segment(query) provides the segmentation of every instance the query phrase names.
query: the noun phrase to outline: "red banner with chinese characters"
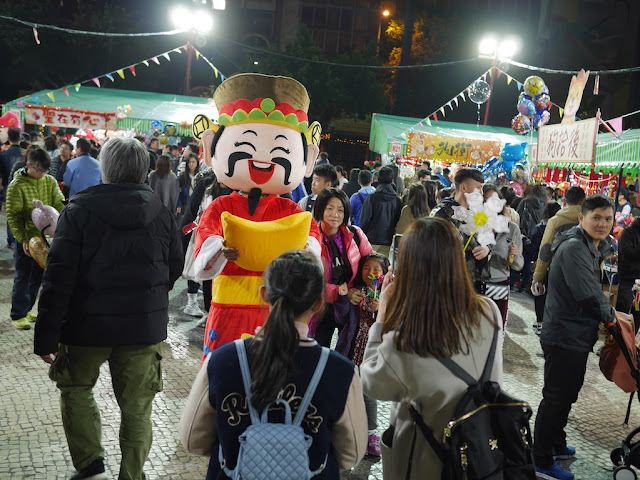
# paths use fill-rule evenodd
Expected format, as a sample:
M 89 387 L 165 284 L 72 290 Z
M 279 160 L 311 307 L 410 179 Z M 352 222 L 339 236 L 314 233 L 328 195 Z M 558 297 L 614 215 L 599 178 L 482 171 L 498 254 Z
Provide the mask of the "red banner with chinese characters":
M 436 160 L 444 162 L 450 162 L 462 164 L 483 164 L 491 158 L 500 154 L 501 146 L 500 141 L 482 140 L 440 135 L 436 135 L 424 133 L 411 133 L 408 135 L 407 156 L 424 160 Z
M 43 125 L 81 129 L 96 129 L 117 130 L 116 121 L 117 121 L 116 112 L 110 113 L 96 112 L 46 106 L 25 105 L 25 122 L 30 124 Z

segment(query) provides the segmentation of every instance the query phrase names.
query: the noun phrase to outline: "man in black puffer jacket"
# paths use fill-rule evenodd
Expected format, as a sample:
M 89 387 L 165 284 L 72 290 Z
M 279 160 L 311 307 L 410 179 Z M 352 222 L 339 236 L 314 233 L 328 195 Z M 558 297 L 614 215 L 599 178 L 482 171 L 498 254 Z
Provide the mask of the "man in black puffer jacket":
M 103 184 L 90 187 L 75 195 L 61 214 L 48 257 L 35 332 L 34 351 L 51 365 L 49 375 L 61 392 L 62 419 L 73 463 L 79 473 L 72 478 L 104 478 L 104 451 L 101 444 L 100 415 L 92 393 L 102 364 L 108 360 L 115 395 L 121 410 L 120 442 L 122 453 L 119 479 L 144 479 L 143 469 L 152 441 L 151 408 L 154 395 L 162 390 L 161 345 L 167 336 L 168 312 L 168 294 L 183 269 L 182 247 L 174 217 L 144 181 L 149 167 L 149 154 L 136 139 L 114 138 L 107 142 L 100 154 Z

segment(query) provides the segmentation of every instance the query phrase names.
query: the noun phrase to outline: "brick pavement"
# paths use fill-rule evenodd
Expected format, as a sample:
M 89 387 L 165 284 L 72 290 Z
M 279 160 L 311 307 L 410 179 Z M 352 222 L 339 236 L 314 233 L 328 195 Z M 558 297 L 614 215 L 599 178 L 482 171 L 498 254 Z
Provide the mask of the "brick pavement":
M 0 235 L 0 371 L 0 480 L 19 479 L 67 479 L 75 472 L 70 460 L 60 417 L 57 389 L 47 376 L 47 366 L 32 353 L 33 330 L 19 332 L 9 321 L 10 299 L 13 275 L 11 251 L 5 248 L 4 235 Z M 180 280 L 171 293 L 169 337 L 163 350 L 164 391 L 156 396 L 152 417 L 154 432 L 154 441 L 145 470 L 148 479 L 201 479 L 205 477 L 208 460 L 185 452 L 178 440 L 177 425 L 193 379 L 200 365 L 203 329 L 194 327 L 197 320 L 182 314 L 181 309 L 186 303 L 186 282 Z M 567 429 L 568 441 L 578 449 L 576 460 L 564 464 L 581 480 L 602 480 L 612 478 L 609 453 L 628 433 L 621 425 L 625 413 L 628 396 L 604 379 L 598 369 L 596 356 L 590 354 L 585 384 L 569 418 Z M 504 347 L 504 387 L 512 394 L 531 403 L 535 413 L 541 396 L 543 362 L 538 339 L 530 327 L 534 320 L 532 297 L 524 294 L 514 294 L 512 300 Z M 104 446 L 107 453 L 106 466 L 110 478 L 118 478 L 118 408 L 111 390 L 108 369 L 104 367 L 94 392 L 102 413 Z M 381 463 L 365 459 L 344 479 L 357 480 L 377 480 L 382 478 Z M 381 402 L 379 406 L 380 432 L 388 423 L 389 404 Z M 640 423 L 639 407 L 635 404 L 629 425 L 634 426 Z M 0 216 L 0 232 L 4 231 L 4 212 Z

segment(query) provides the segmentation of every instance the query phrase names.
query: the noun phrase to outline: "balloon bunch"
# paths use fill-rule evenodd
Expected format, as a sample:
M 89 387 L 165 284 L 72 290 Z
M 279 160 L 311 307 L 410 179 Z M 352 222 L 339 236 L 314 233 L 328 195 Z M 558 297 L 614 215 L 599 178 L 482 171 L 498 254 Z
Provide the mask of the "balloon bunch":
M 514 179 L 513 174 L 516 169 L 516 177 L 521 173 L 520 168 L 516 168 L 518 165 L 525 170 L 521 162 L 525 158 L 527 143 L 524 142 L 520 144 L 513 144 L 509 143 L 505 144 L 500 153 L 500 156 L 491 158 L 484 166 L 481 171 L 489 183 L 500 184 L 505 184 L 510 182 Z M 527 180 L 521 183 L 526 183 Z
M 118 106 L 117 109 L 117 118 L 122 119 L 126 118 L 127 117 L 130 112 L 131 114 L 132 107 L 129 105 L 125 105 L 123 106 Z
M 550 100 L 549 91 L 542 78 L 535 76 L 530 76 L 525 81 L 523 85 L 523 92 L 520 93 L 517 104 L 518 114 L 512 120 L 511 125 L 513 130 L 517 133 L 523 135 L 527 135 L 532 129 L 536 129 L 548 123 L 550 116 L 549 110 L 552 104 Z

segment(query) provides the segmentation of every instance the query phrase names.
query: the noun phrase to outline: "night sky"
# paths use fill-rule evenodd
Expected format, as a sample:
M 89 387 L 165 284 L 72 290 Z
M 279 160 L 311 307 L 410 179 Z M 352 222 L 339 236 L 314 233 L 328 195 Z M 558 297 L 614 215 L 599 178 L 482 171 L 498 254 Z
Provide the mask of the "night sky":
M 468 60 L 477 56 L 477 43 L 483 32 L 520 36 L 522 47 L 513 59 L 526 64 L 566 70 L 623 68 L 639 65 L 638 2 L 617 2 L 614 9 L 606 2 L 581 2 L 576 0 L 564 2 L 461 2 L 451 1 L 443 7 L 436 1 L 413 2 L 417 11 L 422 9 L 440 17 L 445 25 L 447 46 L 434 61 Z M 39 28 L 40 45 L 35 44 L 32 29 L 0 18 L 0 44 L 3 72 L 0 76 L 0 103 L 37 90 L 58 88 L 114 70 L 184 44 L 190 38 L 187 33 L 166 37 L 111 39 L 81 36 Z M 169 12 L 180 1 L 152 0 L 12 0 L 0 0 L 0 13 L 25 20 L 84 30 L 124 32 L 148 32 L 174 29 Z M 478 60 L 468 64 L 416 71 L 414 80 L 420 84 L 420 111 L 397 112 L 423 117 L 447 102 L 490 67 L 490 60 Z M 593 74 L 586 87 L 583 102 L 584 116 L 592 116 L 599 107 L 605 119 L 619 116 L 639 108 L 640 73 L 620 75 L 600 75 L 600 95 L 593 96 Z M 195 39 L 197 46 L 226 76 L 239 72 L 246 63 L 246 52 L 227 40 L 241 41 L 227 16 L 239 14 L 232 0 L 227 0 L 227 12 L 218 13 L 213 34 Z M 136 77 L 127 76 L 108 87 L 183 94 L 186 54 L 171 56 L 171 62 L 139 71 Z M 518 92 L 514 81 L 508 86 L 504 75 L 495 81 L 489 124 L 508 127 L 516 111 Z M 532 72 L 521 67 L 503 66 L 508 74 L 520 81 L 533 74 L 540 75 L 549 87 L 552 102 L 564 106 L 570 79 L 569 75 Z M 192 74 L 192 86 L 217 84 L 210 67 L 194 59 Z M 446 120 L 473 123 L 476 119 L 475 106 L 468 101 L 452 112 L 447 108 Z M 541 25 L 539 5 L 547 3 L 551 9 L 547 22 Z M 640 114 L 625 121 L 625 127 L 640 126 Z M 402 8 L 407 2 L 396 2 L 398 10 L 393 15 L 402 19 Z M 530 15 L 523 14 L 522 5 L 536 4 Z M 552 109 L 552 123 L 559 122 L 558 109 Z M 202 5 L 184 0 L 185 5 Z

